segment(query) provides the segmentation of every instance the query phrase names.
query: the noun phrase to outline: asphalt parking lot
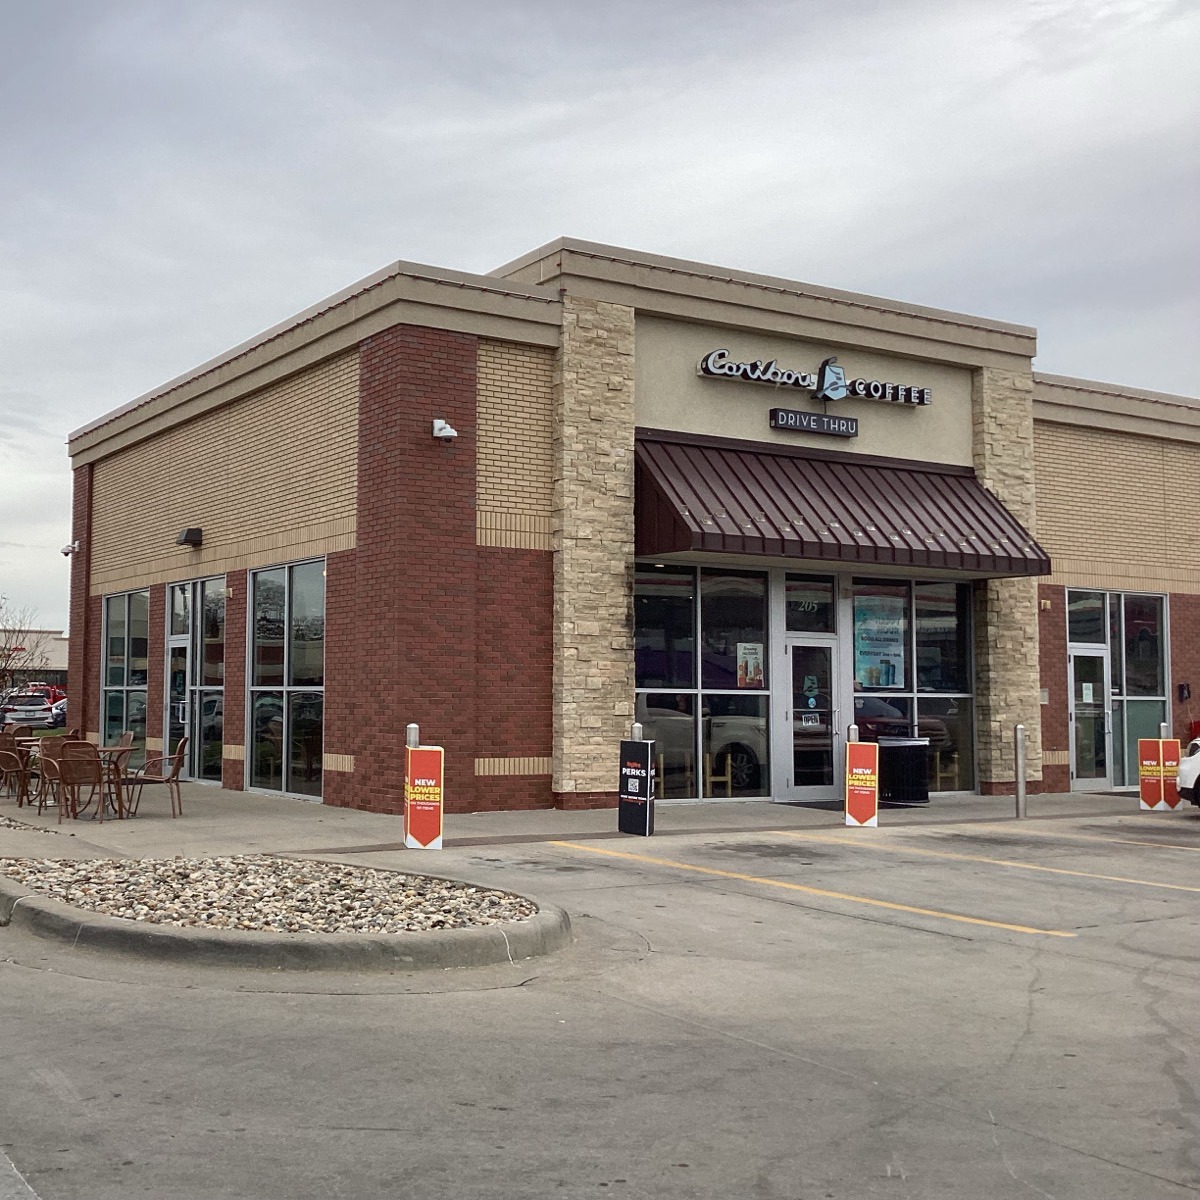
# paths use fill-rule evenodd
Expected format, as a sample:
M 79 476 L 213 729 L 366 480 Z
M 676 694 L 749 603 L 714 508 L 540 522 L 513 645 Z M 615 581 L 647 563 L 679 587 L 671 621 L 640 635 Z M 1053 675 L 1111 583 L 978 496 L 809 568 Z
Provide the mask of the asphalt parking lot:
M 751 1197 L 826 1200 L 868 1197 L 1094 1197 L 1151 1200 L 1200 1193 L 1197 1007 L 1200 978 L 1200 816 L 1187 812 L 919 824 L 850 832 L 830 818 L 799 827 L 697 832 L 645 839 L 581 835 L 465 844 L 422 856 L 356 840 L 320 845 L 320 855 L 397 870 L 419 868 L 525 892 L 568 908 L 577 934 L 574 948 L 549 958 L 485 969 L 374 977 L 197 971 L 82 954 L 0 930 L 1 1147 L 43 1200 L 144 1194 L 159 1197 Z

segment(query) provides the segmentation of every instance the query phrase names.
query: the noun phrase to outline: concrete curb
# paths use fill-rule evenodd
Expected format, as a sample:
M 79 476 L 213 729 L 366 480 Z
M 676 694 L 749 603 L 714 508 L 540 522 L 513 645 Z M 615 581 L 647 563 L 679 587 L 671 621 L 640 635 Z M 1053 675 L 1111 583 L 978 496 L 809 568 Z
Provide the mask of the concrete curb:
M 0 923 L 45 939 L 66 942 L 73 947 L 136 955 L 156 961 L 192 965 L 297 971 L 405 971 L 493 965 L 547 955 L 572 943 L 570 918 L 563 909 L 536 901 L 539 911 L 529 920 L 452 930 L 424 931 L 386 935 L 298 933 L 205 929 L 133 921 L 90 912 L 47 897 L 0 874 Z

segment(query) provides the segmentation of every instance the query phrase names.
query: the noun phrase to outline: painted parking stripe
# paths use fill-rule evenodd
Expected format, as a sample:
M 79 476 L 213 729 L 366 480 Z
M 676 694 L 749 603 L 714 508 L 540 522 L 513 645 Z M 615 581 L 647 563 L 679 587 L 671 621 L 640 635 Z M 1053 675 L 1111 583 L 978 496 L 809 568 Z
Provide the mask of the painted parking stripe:
M 1002 867 L 1171 890 L 1200 894 L 1200 887 L 1058 868 L 1012 860 L 914 847 L 907 845 L 887 845 L 863 838 L 832 835 L 813 835 L 780 829 L 779 834 L 796 840 L 843 845 L 879 852 L 929 857 L 994 865 Z
M 4 1152 L 0 1149 L 0 1200 L 39 1200 L 37 1195 Z
M 553 841 L 550 845 L 603 856 L 639 862 L 689 872 L 783 889 L 813 896 L 955 922 L 1026 934 L 1065 938 L 1075 938 L 1075 932 L 1046 929 L 996 921 L 983 918 L 914 906 L 789 882 L 771 878 L 735 872 L 667 859 L 565 841 Z
M 1196 853 L 1200 852 L 1200 845 L 1163 842 L 1103 835 L 1072 833 L 1029 826 L 1022 823 L 1019 833 L 1048 838 L 1056 838 L 1072 840 L 1094 841 L 1113 844 L 1125 844 L 1186 851 Z M 971 829 L 1015 831 L 1012 823 L 982 823 L 971 823 Z

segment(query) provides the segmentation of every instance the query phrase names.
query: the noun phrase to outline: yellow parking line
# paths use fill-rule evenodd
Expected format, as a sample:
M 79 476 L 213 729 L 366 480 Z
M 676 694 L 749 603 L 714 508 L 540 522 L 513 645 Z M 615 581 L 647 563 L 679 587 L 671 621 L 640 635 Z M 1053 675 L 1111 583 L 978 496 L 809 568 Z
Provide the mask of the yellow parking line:
M 909 845 L 888 845 L 848 836 L 806 834 L 788 830 L 775 831 L 785 836 L 799 840 L 844 845 L 881 852 L 931 857 L 968 862 L 975 862 L 1017 869 L 1150 887 L 1194 893 L 1200 893 L 1200 887 L 1167 883 L 1045 866 L 1018 861 L 913 847 Z
M 554 841 L 549 845 L 610 857 L 624 859 L 722 878 L 764 885 L 820 897 L 924 916 L 1020 933 L 1066 938 L 1076 938 L 1076 933 L 1000 922 L 959 914 L 907 905 L 783 881 L 771 878 L 739 873 L 661 858 L 565 841 Z
M 1062 832 L 1055 830 L 1034 827 L 1022 822 L 1019 831 L 1023 835 L 1030 835 L 1071 840 L 1082 840 L 1118 844 L 1124 844 L 1181 850 L 1191 852 L 1200 852 L 1200 846 L 1187 844 L 1167 843 L 1146 840 Z M 995 829 L 1016 832 L 1012 823 L 971 823 L 971 829 Z

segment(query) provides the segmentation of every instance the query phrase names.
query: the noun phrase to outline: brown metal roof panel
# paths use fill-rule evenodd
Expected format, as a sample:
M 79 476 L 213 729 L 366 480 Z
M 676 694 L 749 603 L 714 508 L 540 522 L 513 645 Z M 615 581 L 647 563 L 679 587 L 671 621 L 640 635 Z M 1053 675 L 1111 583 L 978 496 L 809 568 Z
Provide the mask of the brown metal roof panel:
M 936 465 L 867 463 L 824 455 L 808 459 L 792 450 L 782 452 L 642 437 L 638 438 L 638 553 L 685 549 L 969 571 L 984 574 L 1042 574 L 1050 571 L 1049 557 L 999 501 L 966 472 L 947 473 Z

